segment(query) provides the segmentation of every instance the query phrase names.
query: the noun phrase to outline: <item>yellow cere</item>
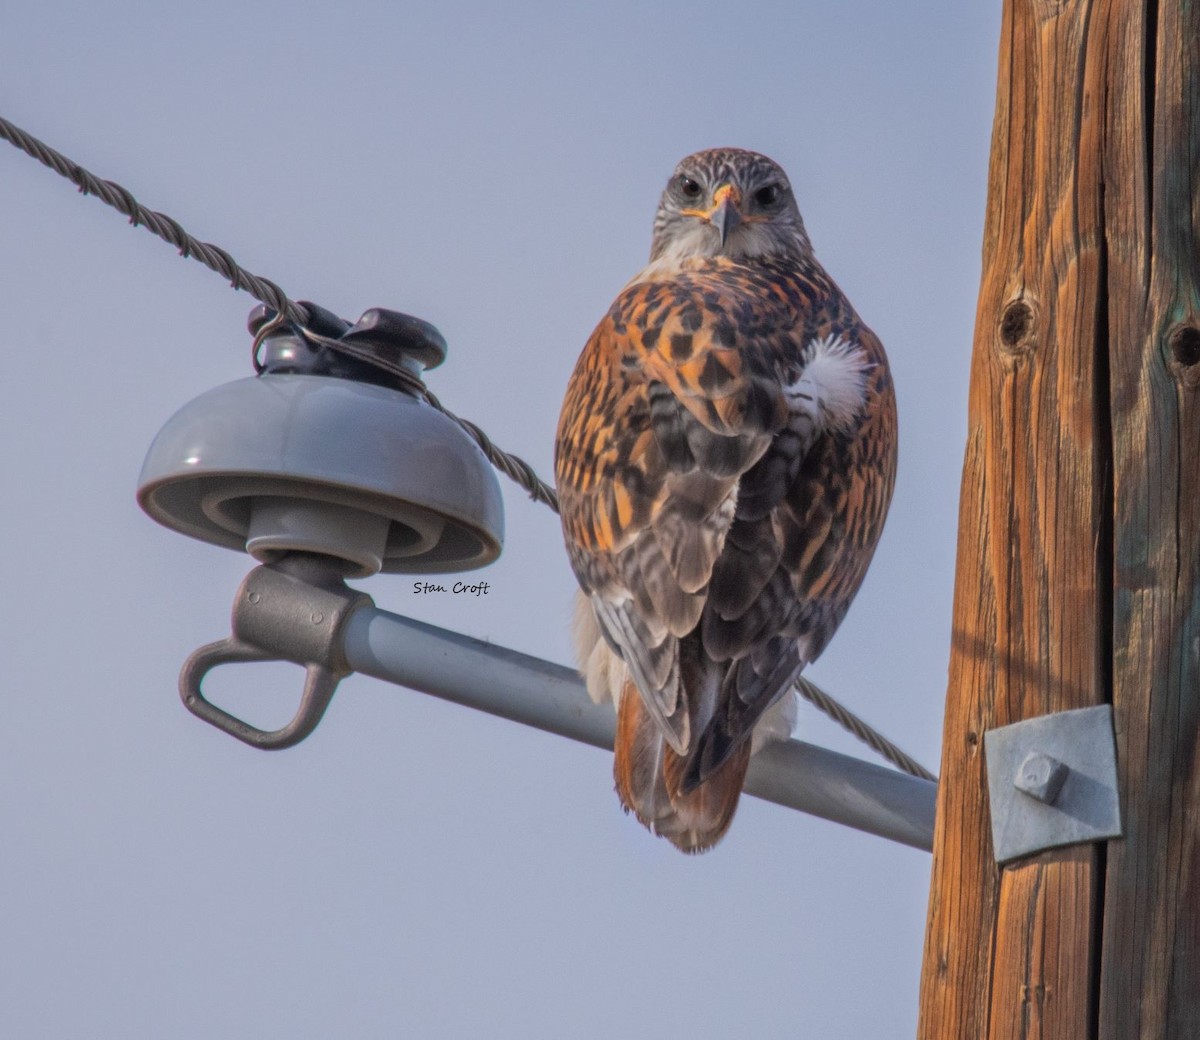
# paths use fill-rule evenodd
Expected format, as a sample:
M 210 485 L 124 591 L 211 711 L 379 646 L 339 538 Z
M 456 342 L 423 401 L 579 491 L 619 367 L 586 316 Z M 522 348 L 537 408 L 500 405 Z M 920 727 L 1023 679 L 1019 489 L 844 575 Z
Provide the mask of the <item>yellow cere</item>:
M 697 217 L 703 219 L 710 219 L 712 215 L 727 200 L 736 207 L 740 204 L 741 198 L 740 194 L 732 184 L 723 184 L 716 189 L 713 196 L 713 206 L 707 210 L 691 209 L 680 210 L 681 215 Z

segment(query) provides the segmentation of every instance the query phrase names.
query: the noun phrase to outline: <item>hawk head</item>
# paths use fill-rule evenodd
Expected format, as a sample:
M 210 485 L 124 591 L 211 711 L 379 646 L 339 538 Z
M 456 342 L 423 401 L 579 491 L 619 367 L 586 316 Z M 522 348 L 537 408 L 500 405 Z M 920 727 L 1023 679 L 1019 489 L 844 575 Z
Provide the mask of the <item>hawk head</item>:
M 685 158 L 676 167 L 664 191 L 655 220 L 650 261 L 672 263 L 695 257 L 725 256 L 735 258 L 775 256 L 810 257 L 812 248 L 786 174 L 776 162 L 761 154 L 738 149 L 721 148 L 699 152 Z

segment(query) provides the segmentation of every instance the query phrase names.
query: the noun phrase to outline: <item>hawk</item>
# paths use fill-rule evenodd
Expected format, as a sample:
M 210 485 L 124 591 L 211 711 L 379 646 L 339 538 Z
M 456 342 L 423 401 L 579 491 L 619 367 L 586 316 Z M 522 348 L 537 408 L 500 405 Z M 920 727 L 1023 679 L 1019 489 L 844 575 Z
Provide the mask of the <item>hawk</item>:
M 732 820 L 753 750 L 769 739 L 787 739 L 795 718 L 794 679 L 824 650 L 863 580 L 883 526 L 894 483 L 897 427 L 893 386 L 884 349 L 816 259 L 787 176 L 770 158 L 748 151 L 718 148 L 686 157 L 674 170 L 657 208 L 649 263 L 621 292 L 589 339 L 570 379 L 556 433 L 555 468 L 566 547 L 581 590 L 575 626 L 580 668 L 593 698 L 618 704 L 614 774 L 620 800 L 645 826 L 687 852 L 702 852 L 720 840 Z

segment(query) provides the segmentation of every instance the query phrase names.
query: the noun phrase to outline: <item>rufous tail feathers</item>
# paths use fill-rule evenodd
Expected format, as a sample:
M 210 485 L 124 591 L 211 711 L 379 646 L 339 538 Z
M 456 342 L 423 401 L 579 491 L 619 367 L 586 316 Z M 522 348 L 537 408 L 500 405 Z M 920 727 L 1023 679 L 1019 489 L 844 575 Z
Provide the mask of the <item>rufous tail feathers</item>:
M 631 811 L 652 833 L 665 837 L 684 853 L 702 853 L 721 840 L 734 817 L 751 755 L 751 740 L 744 740 L 717 771 L 689 793 L 682 792 L 686 760 L 667 746 L 654 719 L 649 715 L 633 682 L 627 680 L 620 699 L 615 747 L 614 774 L 617 792 L 626 810 Z

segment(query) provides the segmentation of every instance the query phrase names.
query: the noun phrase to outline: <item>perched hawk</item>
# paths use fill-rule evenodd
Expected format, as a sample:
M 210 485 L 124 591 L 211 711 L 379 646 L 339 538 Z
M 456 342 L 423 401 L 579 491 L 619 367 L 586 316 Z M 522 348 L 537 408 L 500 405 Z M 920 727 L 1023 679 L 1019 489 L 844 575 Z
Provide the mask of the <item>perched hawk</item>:
M 786 174 L 774 161 L 749 151 L 716 149 L 689 156 L 673 171 L 658 208 L 649 263 L 623 290 L 591 336 L 570 379 L 556 436 L 556 474 L 567 552 L 582 590 L 576 627 L 580 664 L 592 697 L 618 703 L 615 775 L 620 800 L 647 827 L 689 853 L 703 851 L 721 839 L 733 816 L 752 752 L 764 739 L 787 738 L 795 715 L 794 679 L 826 646 L 860 586 L 880 535 L 893 488 L 896 452 L 896 417 L 892 382 L 883 348 L 815 258 Z

